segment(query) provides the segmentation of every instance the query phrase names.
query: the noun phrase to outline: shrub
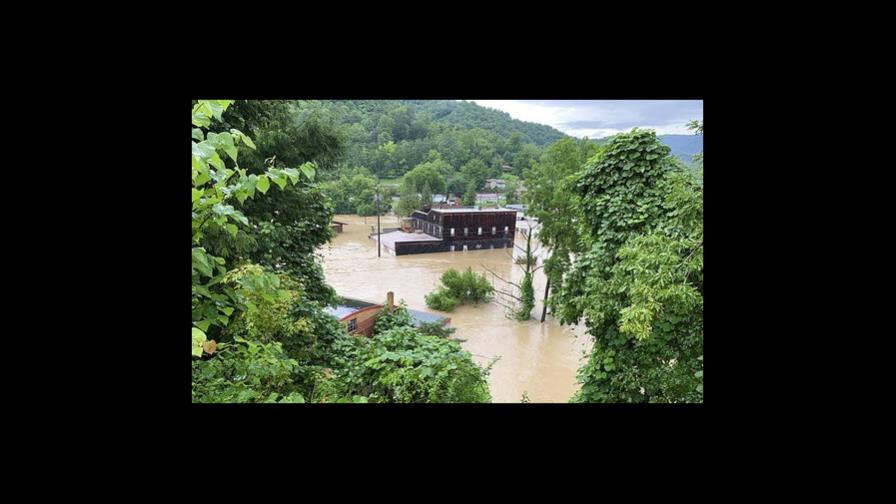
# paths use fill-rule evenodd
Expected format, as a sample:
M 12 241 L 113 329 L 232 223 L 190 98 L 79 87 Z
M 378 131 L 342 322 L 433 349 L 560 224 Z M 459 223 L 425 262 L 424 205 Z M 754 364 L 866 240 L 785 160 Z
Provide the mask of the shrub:
M 417 330 L 422 333 L 427 335 L 440 337 L 442 338 L 446 338 L 452 335 L 456 330 L 456 329 L 438 322 L 434 322 L 430 323 L 421 323 Z
M 462 273 L 452 268 L 443 273 L 441 280 L 442 286 L 425 297 L 427 305 L 431 308 L 443 311 L 452 311 L 456 305 L 470 302 L 477 303 L 489 300 L 494 289 L 484 275 L 474 273 L 469 267 Z
M 482 369 L 473 362 L 469 353 L 462 350 L 458 343 L 436 336 L 426 335 L 411 327 L 400 327 L 385 332 L 374 338 L 359 341 L 350 358 L 346 359 L 347 368 L 342 371 L 342 380 L 350 385 L 344 394 L 366 396 L 372 402 L 430 403 L 474 403 L 489 402 L 491 398 L 486 379 L 489 369 Z
M 406 308 L 406 304 L 403 300 L 390 312 L 387 305 L 380 311 L 374 325 L 374 336 L 398 327 L 413 327 L 413 323 L 410 315 Z
M 427 306 L 433 309 L 441 311 L 453 311 L 458 303 L 457 299 L 451 296 L 450 292 L 443 287 L 441 287 L 433 292 L 426 295 L 425 299 Z

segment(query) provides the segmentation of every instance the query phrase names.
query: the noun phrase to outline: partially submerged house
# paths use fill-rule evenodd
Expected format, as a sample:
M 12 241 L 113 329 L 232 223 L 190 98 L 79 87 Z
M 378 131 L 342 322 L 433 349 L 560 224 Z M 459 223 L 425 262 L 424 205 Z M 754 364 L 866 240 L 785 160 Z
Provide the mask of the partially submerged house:
M 335 305 L 326 307 L 324 311 L 338 318 L 346 327 L 349 333 L 369 337 L 373 335 L 373 328 L 376 320 L 385 305 L 342 297 Z M 444 326 L 450 324 L 451 319 L 434 314 L 417 310 L 407 309 L 416 328 L 425 323 L 439 323 Z M 394 293 L 390 291 L 387 295 L 387 305 L 390 310 L 395 310 Z
M 340 222 L 333 220 L 335 221 L 331 221 L 331 228 L 334 232 L 341 233 L 343 232 L 343 226 L 348 225 L 347 223 Z
M 384 247 L 395 255 L 502 248 L 512 248 L 516 228 L 517 212 L 509 209 L 433 208 L 426 211 L 415 211 L 409 219 L 402 219 L 404 229 L 380 235 L 381 241 Z

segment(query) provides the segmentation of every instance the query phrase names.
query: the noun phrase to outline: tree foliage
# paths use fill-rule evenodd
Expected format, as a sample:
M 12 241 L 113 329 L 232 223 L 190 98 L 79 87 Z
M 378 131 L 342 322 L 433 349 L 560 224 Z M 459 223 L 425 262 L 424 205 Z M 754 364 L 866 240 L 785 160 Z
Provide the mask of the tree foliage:
M 397 327 L 379 334 L 374 338 L 364 340 L 356 347 L 354 355 L 346 362 L 347 366 L 343 372 L 348 394 L 368 397 L 370 402 L 388 402 L 411 403 L 426 402 L 449 403 L 478 403 L 491 401 L 487 382 L 488 368 L 482 369 L 473 362 L 469 353 L 462 350 L 458 343 L 441 337 L 426 335 L 411 327 Z
M 412 401 L 477 402 L 489 400 L 484 371 L 473 363 L 469 355 L 441 337 L 428 336 L 406 325 L 398 310 L 392 327 L 383 333 L 405 332 L 381 343 L 349 335 L 341 323 L 322 309 L 332 296 L 315 257 L 315 251 L 328 237 L 332 206 L 317 183 L 317 161 L 326 166 L 333 145 L 303 124 L 315 114 L 297 115 L 284 127 L 281 102 L 241 103 L 234 113 L 226 114 L 233 100 L 196 100 L 192 108 L 192 160 L 192 397 L 194 402 L 325 402 Z M 270 156 L 246 156 L 242 148 L 257 149 L 258 143 L 226 121 L 247 127 L 271 147 Z M 302 163 L 295 168 L 282 164 L 291 159 Z M 398 362 L 385 352 L 402 353 Z
M 652 131 L 634 131 L 613 137 L 575 179 L 576 198 L 572 203 L 581 221 L 578 234 L 579 251 L 551 300 L 554 313 L 565 323 L 577 322 L 582 316 L 595 341 L 588 362 L 578 373 L 582 387 L 572 400 L 587 402 L 702 402 L 703 323 L 702 290 L 703 275 L 702 186 L 671 157 Z

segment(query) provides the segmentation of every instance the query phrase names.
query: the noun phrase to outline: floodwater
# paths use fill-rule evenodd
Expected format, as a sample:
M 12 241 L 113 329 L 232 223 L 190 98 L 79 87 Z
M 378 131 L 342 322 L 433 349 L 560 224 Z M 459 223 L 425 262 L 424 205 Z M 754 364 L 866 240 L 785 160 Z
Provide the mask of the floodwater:
M 376 217 L 360 217 L 356 215 L 338 215 L 333 219 L 348 224 L 322 249 L 324 270 L 327 281 L 339 295 L 374 302 L 384 302 L 388 291 L 394 291 L 396 301 L 405 300 L 410 308 L 442 314 L 451 318 L 451 326 L 457 329 L 452 338 L 460 339 L 463 348 L 471 353 L 475 361 L 483 366 L 498 358 L 491 370 L 489 384 L 493 402 L 519 403 L 525 391 L 531 402 L 566 402 L 578 388 L 575 371 L 583 364 L 592 342 L 581 326 L 561 326 L 549 314 L 543 324 L 539 322 L 541 316 L 545 282 L 542 270 L 536 272 L 533 284 L 536 296 L 536 306 L 529 321 L 520 322 L 506 317 L 504 308 L 493 302 L 476 305 L 460 305 L 451 313 L 437 312 L 426 307 L 424 296 L 438 287 L 442 273 L 451 267 L 462 271 L 469 267 L 493 280 L 486 268 L 519 284 L 523 271 L 510 256 L 512 249 L 497 249 L 395 256 L 383 247 L 381 257 L 377 258 L 377 241 L 367 237 L 376 228 Z M 399 227 L 395 216 L 383 216 L 380 227 Z M 508 289 L 500 280 L 494 280 L 496 291 Z M 517 232 L 517 244 L 524 245 L 521 234 Z

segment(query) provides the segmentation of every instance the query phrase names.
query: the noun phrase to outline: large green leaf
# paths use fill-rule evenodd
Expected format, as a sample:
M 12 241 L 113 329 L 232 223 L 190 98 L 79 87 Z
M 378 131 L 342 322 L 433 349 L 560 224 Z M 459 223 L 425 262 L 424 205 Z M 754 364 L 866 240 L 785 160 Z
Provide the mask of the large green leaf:
M 236 129 L 230 129 L 231 133 L 242 141 L 244 144 L 253 149 L 257 149 L 254 143 L 248 136 Z
M 298 179 L 300 174 L 298 170 L 293 168 L 287 168 L 282 170 L 282 173 L 286 174 L 291 180 L 294 184 L 298 182 Z
M 287 182 L 287 177 L 284 173 L 284 170 L 273 169 L 269 169 L 268 175 L 281 189 L 285 189 Z
M 314 180 L 315 175 L 315 171 L 313 163 L 306 163 L 300 166 L 301 170 L 309 180 Z
M 256 189 L 263 194 L 267 192 L 270 186 L 270 182 L 267 176 L 259 176 L 256 183 Z
M 192 124 L 196 126 L 204 127 L 208 127 L 210 124 L 210 118 L 207 114 L 202 104 L 197 104 L 194 108 L 192 112 Z
M 192 266 L 206 276 L 212 276 L 212 269 L 210 264 L 209 264 L 207 255 L 204 249 L 200 247 L 194 247 L 192 250 Z
M 206 340 L 206 334 L 200 329 L 196 327 L 192 327 L 192 356 L 201 356 L 203 350 L 202 345 Z
M 225 132 L 218 135 L 217 140 L 218 141 L 217 146 L 222 149 L 236 162 L 237 158 L 238 151 L 234 143 L 233 138 L 231 134 Z
M 213 153 L 210 159 L 210 163 L 218 170 L 222 171 L 225 169 L 225 165 L 223 161 L 217 153 Z

